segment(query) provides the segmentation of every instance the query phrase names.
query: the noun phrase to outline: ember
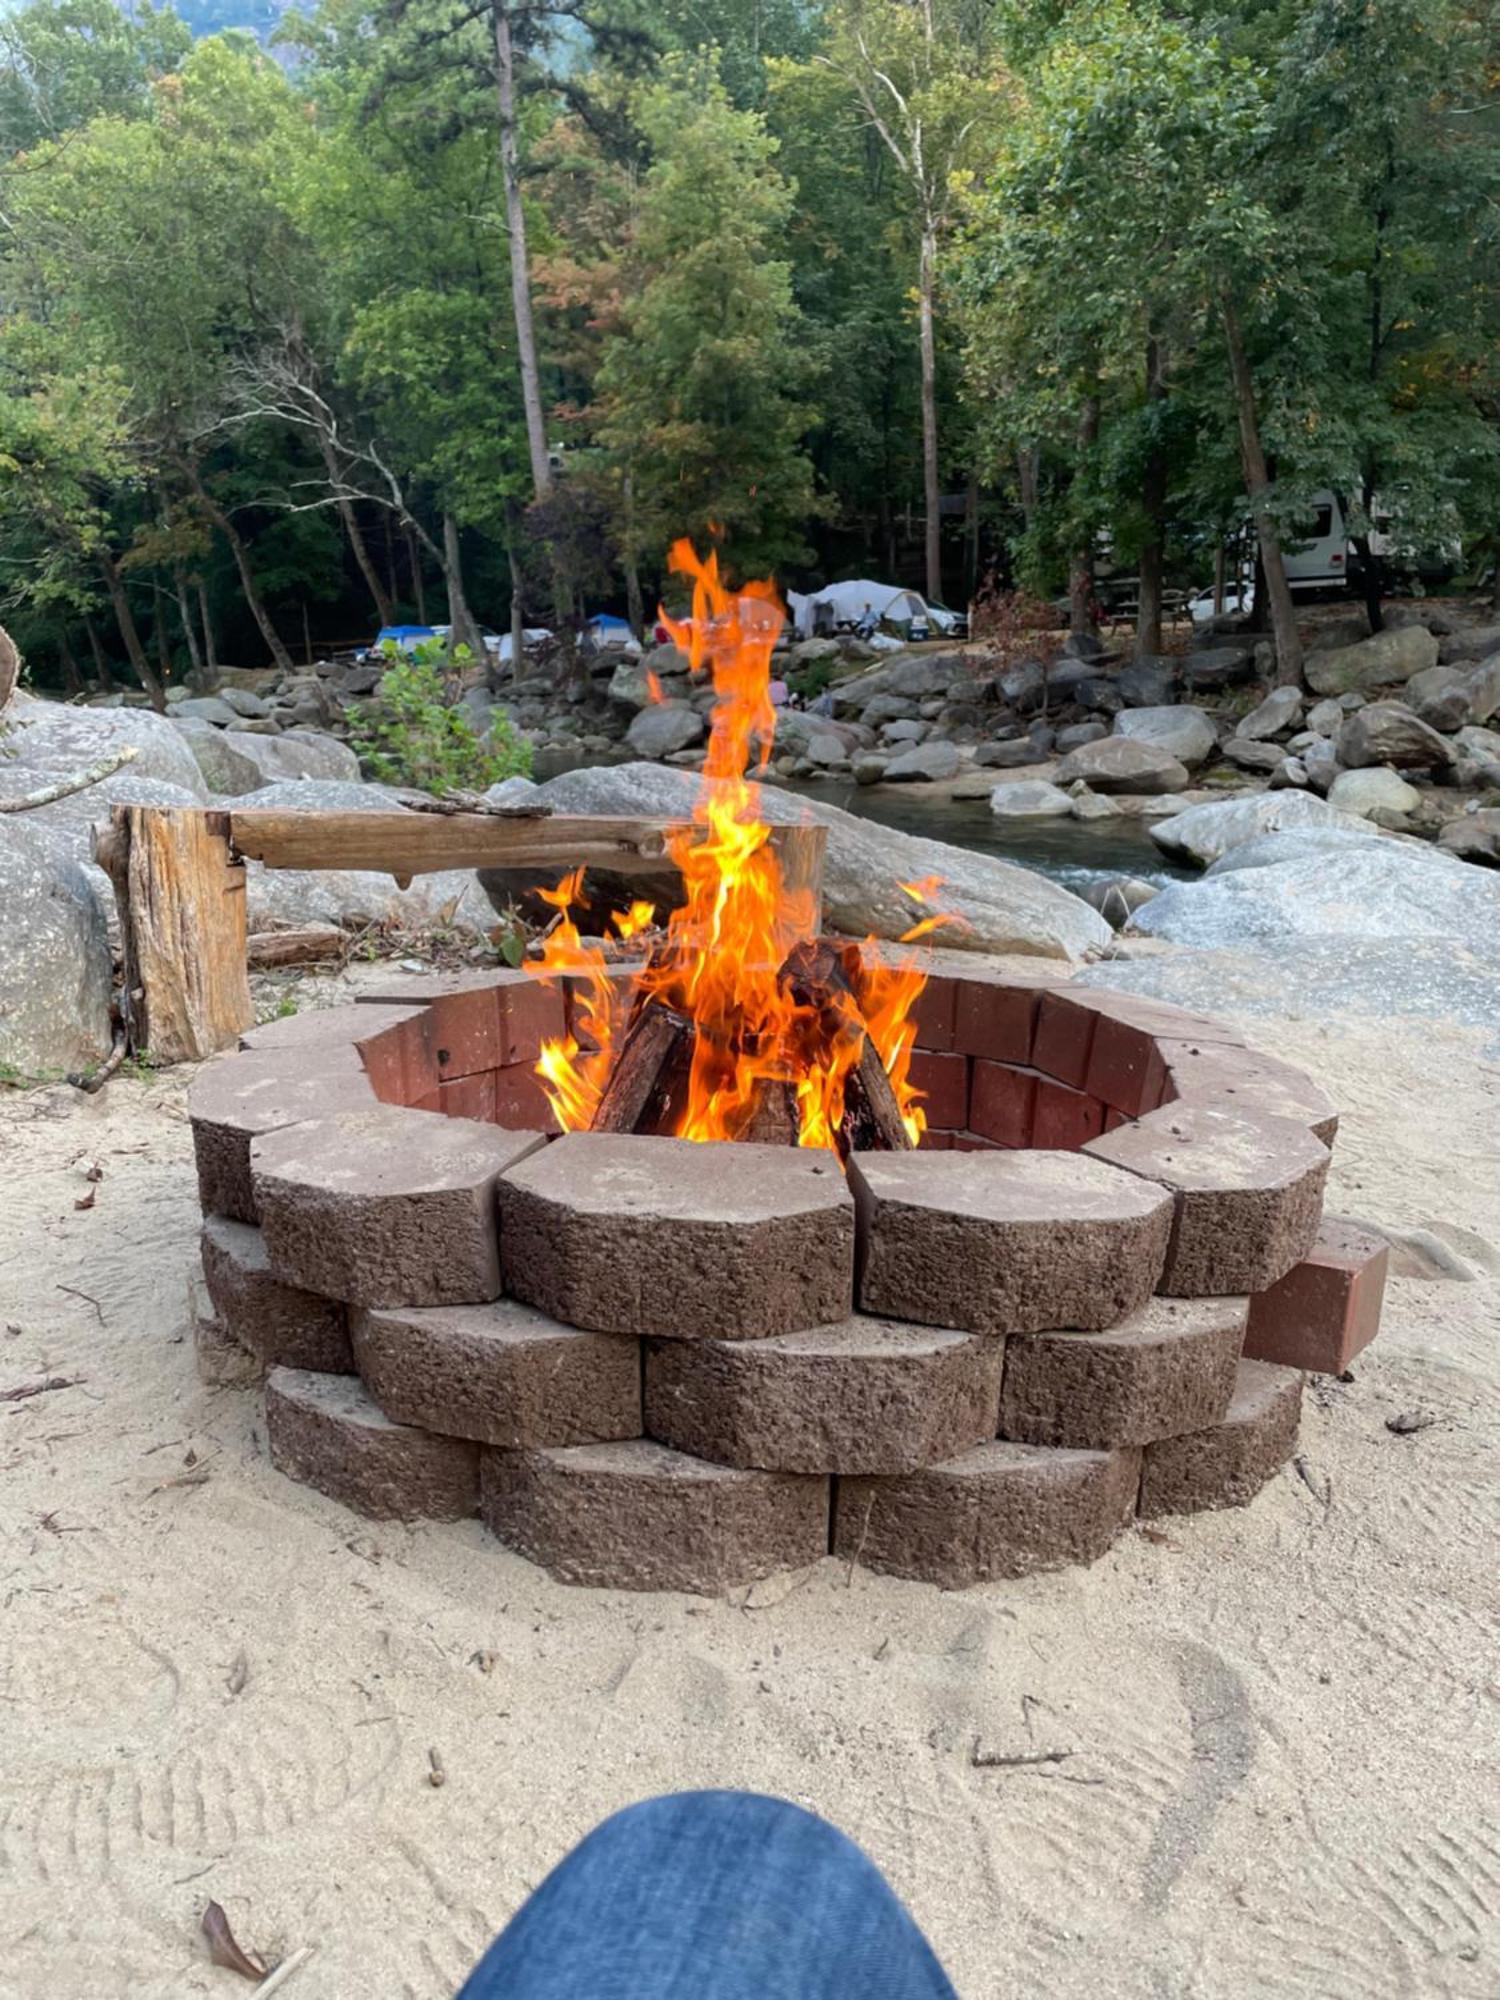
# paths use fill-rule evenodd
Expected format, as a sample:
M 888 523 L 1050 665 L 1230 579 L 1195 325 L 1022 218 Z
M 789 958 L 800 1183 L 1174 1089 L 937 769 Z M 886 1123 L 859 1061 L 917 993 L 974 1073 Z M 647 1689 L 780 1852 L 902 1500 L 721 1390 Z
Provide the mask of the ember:
M 633 982 L 622 982 L 599 941 L 583 938 L 571 913 L 582 901 L 581 869 L 545 896 L 558 912 L 533 969 L 541 979 L 583 975 L 582 1033 L 547 1042 L 537 1066 L 561 1129 L 650 1132 L 701 1141 L 756 1140 L 849 1151 L 914 1146 L 927 1122 L 908 1071 L 915 1034 L 912 1009 L 927 980 L 917 961 L 818 940 L 813 898 L 786 885 L 760 806 L 759 776 L 772 753 L 776 716 L 769 692 L 771 655 L 785 617 L 771 583 L 755 581 L 736 593 L 725 587 L 713 555 L 702 561 L 687 541 L 672 549 L 671 568 L 693 579 L 692 617 L 668 626 L 696 673 L 710 672 L 717 700 L 693 825 L 668 847 L 684 883 L 684 897 Z M 929 908 L 938 882 L 903 885 L 915 904 L 909 942 L 951 920 Z M 651 906 L 639 903 L 610 919 L 617 936 L 628 939 L 651 923 Z

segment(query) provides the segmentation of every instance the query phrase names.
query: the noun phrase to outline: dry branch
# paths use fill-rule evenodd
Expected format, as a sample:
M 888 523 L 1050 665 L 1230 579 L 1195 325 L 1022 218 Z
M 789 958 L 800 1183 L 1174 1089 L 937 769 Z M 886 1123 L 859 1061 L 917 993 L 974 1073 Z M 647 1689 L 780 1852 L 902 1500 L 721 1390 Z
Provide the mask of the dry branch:
M 138 747 L 127 745 L 106 755 L 84 770 L 59 778 L 48 785 L 16 798 L 0 800 L 0 813 L 15 813 L 44 806 L 81 791 L 109 776 L 137 757 Z M 3 675 L 3 662 L 0 662 L 0 675 Z

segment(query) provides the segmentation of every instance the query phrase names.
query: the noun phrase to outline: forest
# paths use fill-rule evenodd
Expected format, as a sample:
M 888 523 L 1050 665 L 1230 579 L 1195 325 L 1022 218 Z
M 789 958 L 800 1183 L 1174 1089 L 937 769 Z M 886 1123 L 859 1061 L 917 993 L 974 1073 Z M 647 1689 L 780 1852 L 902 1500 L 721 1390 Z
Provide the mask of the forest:
M 1135 577 L 1135 646 L 1160 652 L 1164 592 L 1209 584 L 1226 535 L 1253 532 L 1283 675 L 1300 645 L 1279 560 L 1318 491 L 1342 495 L 1358 550 L 1372 527 L 1478 581 L 1500 547 L 1500 40 L 1493 0 L 731 0 L 339 0 L 278 16 L 265 48 L 241 28 L 196 39 L 176 13 L 95 0 L 30 0 L 0 20 L 0 611 L 43 685 L 146 689 L 222 664 L 286 664 L 402 620 L 447 620 L 459 638 L 541 625 L 568 632 L 601 607 L 648 618 L 674 536 L 717 542 L 733 572 L 798 586 L 875 574 L 959 606 L 985 591 L 1065 600 L 1075 630 L 1093 622 L 1101 566 Z

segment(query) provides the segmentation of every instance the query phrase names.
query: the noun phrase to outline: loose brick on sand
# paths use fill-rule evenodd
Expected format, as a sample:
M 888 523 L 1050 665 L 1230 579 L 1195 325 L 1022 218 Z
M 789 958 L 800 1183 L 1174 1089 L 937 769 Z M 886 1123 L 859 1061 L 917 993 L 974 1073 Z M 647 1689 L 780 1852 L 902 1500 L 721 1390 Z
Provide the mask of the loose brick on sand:
M 1389 1258 L 1389 1245 L 1350 1222 L 1326 1215 L 1309 1254 L 1280 1280 L 1252 1299 L 1244 1352 L 1250 1359 L 1318 1372 L 1341 1374 L 1378 1333 Z
M 499 1185 L 502 1263 L 507 1291 L 559 1319 L 600 1331 L 671 1338 L 751 1339 L 826 1324 L 851 1311 L 855 1225 L 854 1205 L 835 1155 L 814 1150 L 754 1144 L 707 1145 L 641 1135 L 566 1134 L 508 1171 Z
M 1167 1105 L 1088 1144 L 1085 1155 L 1117 1165 L 1172 1191 L 1177 1211 L 1161 1291 L 1175 1296 L 1198 1297 L 1256 1293 L 1275 1283 L 1308 1253 L 1317 1235 L 1330 1153 L 1304 1124 L 1187 1102 Z
M 715 1463 L 803 1473 L 894 1473 L 954 1457 L 996 1434 L 1003 1345 L 998 1339 L 856 1315 L 833 1325 L 749 1342 L 658 1342 L 649 1344 L 646 1363 L 646 1428 L 652 1437 Z
M 1240 1362 L 1233 1396 L 1224 1418 L 1211 1428 L 1149 1445 L 1144 1454 L 1139 1512 L 1147 1517 L 1245 1505 L 1290 1458 L 1297 1438 L 1303 1378 L 1300 1372 L 1255 1361 Z
M 1244 1334 L 1248 1302 L 1242 1298 L 1193 1300 L 1155 1299 L 1119 1326 L 1095 1333 L 1039 1333 L 1008 1342 L 1000 1430 L 1005 1437 L 1029 1444 L 1101 1449 L 1141 1444 L 1205 1428 L 1221 1420 L 1232 1396 Z
M 356 1305 L 373 1306 L 477 1303 L 500 1295 L 495 1189 L 500 1174 L 543 1143 L 541 1137 L 388 1105 L 371 1110 L 307 1123 L 256 1141 L 253 1148 L 254 1187 L 273 1271 L 286 1282 Z
M 354 1371 L 345 1307 L 341 1303 L 286 1283 L 273 1273 L 261 1229 L 213 1216 L 206 1218 L 201 1235 L 201 1257 L 209 1297 L 230 1333 L 266 1367 L 284 1366 L 295 1369 L 348 1375 Z
M 392 1420 L 508 1448 L 564 1445 L 639 1437 L 641 1430 L 641 1359 L 639 1342 L 621 1336 L 593 1333 L 564 1325 L 510 1298 L 484 1304 L 361 1311 L 353 1315 L 353 1355 L 366 1388 Z
M 834 1556 L 880 1571 L 956 1589 L 1069 1564 L 1089 1564 L 1104 1553 L 1134 1513 L 1141 1455 L 1135 1449 L 1112 1452 L 1046 1449 L 1002 1441 L 987 1443 L 945 1464 L 894 1478 L 841 1478 L 836 1487 L 833 1548 Z
M 277 1368 L 269 1376 L 266 1392 L 266 1423 L 271 1462 L 283 1474 L 370 1518 L 459 1520 L 476 1512 L 478 1447 L 469 1441 L 443 1437 L 389 1421 L 356 1379 Z
M 820 1559 L 828 1549 L 830 1487 L 828 1479 L 710 1465 L 651 1441 L 641 1441 L 522 1452 L 482 1451 L 481 1513 L 497 1538 L 563 1581 L 600 1587 L 716 1594 L 783 1569 L 803 1567 Z
M 1166 1251 L 1173 1205 L 1164 1192 L 1078 1152 L 933 1152 L 855 1155 L 848 1174 L 860 1208 L 861 1250 L 860 1305 L 864 1312 L 987 1333 L 1109 1327 L 1141 1307 L 1156 1288 Z
M 305 1120 L 375 1106 L 376 1098 L 368 1080 L 360 1074 L 331 1070 L 317 1050 L 270 1050 L 230 1054 L 203 1067 L 189 1087 L 188 1102 L 202 1211 L 253 1224 L 259 1220 L 250 1169 L 250 1147 L 253 1138 Z

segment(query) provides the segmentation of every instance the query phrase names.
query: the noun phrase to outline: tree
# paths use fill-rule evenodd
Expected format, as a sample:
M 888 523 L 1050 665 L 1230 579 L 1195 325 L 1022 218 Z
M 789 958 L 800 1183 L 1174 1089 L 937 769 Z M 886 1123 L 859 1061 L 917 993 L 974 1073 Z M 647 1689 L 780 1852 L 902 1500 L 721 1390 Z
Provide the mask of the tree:
M 626 260 L 620 330 L 608 341 L 598 379 L 599 437 L 631 469 L 634 493 L 633 546 L 659 552 L 675 535 L 721 536 L 741 573 L 761 573 L 800 555 L 802 526 L 820 507 L 803 441 L 812 418 L 801 322 L 785 260 L 776 253 L 790 217 L 792 191 L 775 166 L 775 145 L 758 113 L 736 110 L 705 60 L 668 58 L 660 81 L 641 92 L 636 112 L 653 161 L 643 181 Z
M 193 45 L 190 31 L 170 8 L 154 9 L 148 1 L 127 14 L 110 0 L 29 0 L 29 4 L 0 18 L 0 162 L 78 128 L 97 116 L 145 117 L 150 113 L 153 82 L 178 68 Z

